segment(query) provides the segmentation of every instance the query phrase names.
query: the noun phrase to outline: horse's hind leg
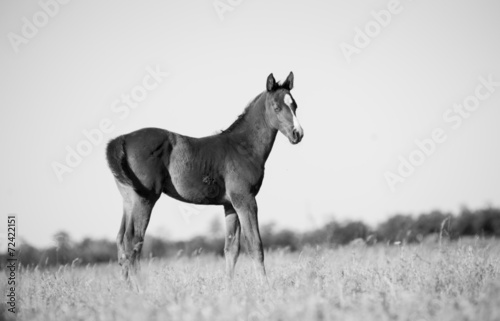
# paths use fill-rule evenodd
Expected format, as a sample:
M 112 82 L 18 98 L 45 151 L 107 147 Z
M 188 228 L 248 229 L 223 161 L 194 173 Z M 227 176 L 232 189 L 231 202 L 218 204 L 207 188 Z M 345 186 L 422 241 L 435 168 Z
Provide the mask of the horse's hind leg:
M 124 243 L 124 236 L 126 228 L 127 214 L 126 215 L 125 205 L 119 231 L 116 240 L 118 252 L 118 262 L 122 267 L 125 262 L 126 256 L 123 241 Z M 122 273 L 125 279 L 129 278 L 128 277 L 128 268 L 127 271 L 122 270 Z
M 132 187 L 120 184 L 118 184 L 121 193 L 123 197 L 124 207 L 124 212 L 119 232 L 117 238 L 118 256 L 119 262 L 122 267 L 122 275 L 127 279 L 130 273 L 137 273 L 142 248 L 146 231 L 150 218 L 151 213 L 158 196 L 154 196 L 149 198 L 142 197 L 135 192 Z

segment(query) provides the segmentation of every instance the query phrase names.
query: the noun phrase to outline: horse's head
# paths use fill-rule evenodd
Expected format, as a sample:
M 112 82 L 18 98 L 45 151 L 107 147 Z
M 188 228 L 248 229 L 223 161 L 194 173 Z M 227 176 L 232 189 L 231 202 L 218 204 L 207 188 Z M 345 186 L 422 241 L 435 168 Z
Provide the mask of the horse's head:
M 294 78 L 293 72 L 291 72 L 283 84 L 278 84 L 275 80 L 273 74 L 270 74 L 267 79 L 266 117 L 270 125 L 274 128 L 278 130 L 287 137 L 292 144 L 296 144 L 300 142 L 304 134 L 303 130 L 296 116 L 297 105 L 290 92 L 292 90 Z

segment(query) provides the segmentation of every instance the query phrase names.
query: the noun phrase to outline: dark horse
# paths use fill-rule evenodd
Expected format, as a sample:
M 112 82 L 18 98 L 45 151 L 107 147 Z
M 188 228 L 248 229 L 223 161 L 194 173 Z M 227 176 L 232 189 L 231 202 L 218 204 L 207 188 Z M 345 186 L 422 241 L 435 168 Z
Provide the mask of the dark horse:
M 241 230 L 247 241 L 250 255 L 254 261 L 257 272 L 265 278 L 264 256 L 258 224 L 256 196 L 261 186 L 264 176 L 265 163 L 271 151 L 278 131 L 284 134 L 293 145 L 299 143 L 303 136 L 303 131 L 296 117 L 297 106 L 289 91 L 293 88 L 294 77 L 292 71 L 282 84 L 276 82 L 272 74 L 267 77 L 266 90 L 253 99 L 244 111 L 230 127 L 218 134 L 201 138 L 193 138 L 157 128 L 145 128 L 116 138 L 110 141 L 107 147 L 107 160 L 123 199 L 123 215 L 117 239 L 118 257 L 125 278 L 136 269 L 152 209 L 162 192 L 180 201 L 197 204 L 224 205 L 226 220 L 225 254 L 227 275 L 232 278 L 239 253 Z

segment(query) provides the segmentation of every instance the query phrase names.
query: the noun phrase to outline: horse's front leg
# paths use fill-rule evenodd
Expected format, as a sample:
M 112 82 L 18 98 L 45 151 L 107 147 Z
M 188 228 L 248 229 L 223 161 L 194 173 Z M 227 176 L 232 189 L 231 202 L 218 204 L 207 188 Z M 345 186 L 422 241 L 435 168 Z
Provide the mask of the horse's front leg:
M 243 234 L 247 242 L 247 246 L 249 253 L 253 260 L 257 276 L 263 282 L 267 280 L 264 263 L 264 253 L 258 225 L 257 204 L 254 196 L 250 195 L 233 194 L 231 197 L 232 204 L 237 213 L 241 226 Z
M 226 273 L 229 280 L 233 279 L 235 266 L 239 255 L 240 247 L 240 223 L 237 214 L 235 210 L 231 204 L 226 204 L 228 205 L 224 205 L 226 226 L 226 232 L 224 252 L 225 256 L 226 264 Z

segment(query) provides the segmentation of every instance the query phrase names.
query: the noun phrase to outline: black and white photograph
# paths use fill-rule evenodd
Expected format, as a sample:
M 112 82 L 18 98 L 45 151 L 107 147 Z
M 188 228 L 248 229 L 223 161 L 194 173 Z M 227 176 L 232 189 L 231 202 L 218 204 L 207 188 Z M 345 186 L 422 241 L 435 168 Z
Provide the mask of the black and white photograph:
M 120 0 L 0 0 L 0 320 L 80 321 L 177 320 L 298 320 L 477 321 L 500 320 L 500 2 L 495 0 L 311 0 Z

